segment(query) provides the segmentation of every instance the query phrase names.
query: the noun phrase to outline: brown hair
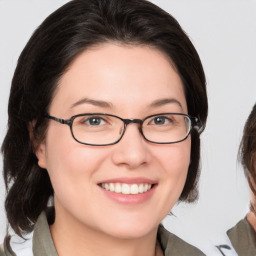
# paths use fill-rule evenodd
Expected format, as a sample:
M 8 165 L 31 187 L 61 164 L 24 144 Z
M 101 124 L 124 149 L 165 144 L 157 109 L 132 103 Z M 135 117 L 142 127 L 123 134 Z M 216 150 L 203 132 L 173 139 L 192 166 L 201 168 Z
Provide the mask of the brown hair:
M 256 186 L 255 188 L 256 182 L 256 104 L 255 104 L 245 124 L 244 130 L 243 131 L 243 135 L 240 146 L 240 151 L 239 153 L 241 162 L 244 168 L 244 171 L 248 181 L 250 187 L 255 196 L 256 196 Z

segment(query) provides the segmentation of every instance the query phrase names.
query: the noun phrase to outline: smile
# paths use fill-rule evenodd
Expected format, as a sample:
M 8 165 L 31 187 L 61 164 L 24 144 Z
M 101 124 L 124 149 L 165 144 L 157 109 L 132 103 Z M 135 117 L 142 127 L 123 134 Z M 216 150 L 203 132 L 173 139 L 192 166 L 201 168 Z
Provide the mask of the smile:
M 132 195 L 141 194 L 151 190 L 152 186 L 152 184 L 143 183 L 141 184 L 135 184 L 117 183 L 101 183 L 100 186 L 104 189 L 111 192 L 127 195 Z

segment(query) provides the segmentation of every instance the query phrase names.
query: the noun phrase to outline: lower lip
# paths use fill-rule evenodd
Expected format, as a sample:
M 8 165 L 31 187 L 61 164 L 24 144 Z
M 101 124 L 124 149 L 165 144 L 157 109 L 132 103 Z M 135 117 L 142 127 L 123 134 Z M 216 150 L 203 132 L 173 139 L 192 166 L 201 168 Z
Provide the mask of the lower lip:
M 143 203 L 147 201 L 152 197 L 157 185 L 156 184 L 148 191 L 143 193 L 135 194 L 136 195 L 132 194 L 127 195 L 125 194 L 117 193 L 106 190 L 100 187 L 106 196 L 111 199 L 119 203 L 124 204 L 139 204 Z

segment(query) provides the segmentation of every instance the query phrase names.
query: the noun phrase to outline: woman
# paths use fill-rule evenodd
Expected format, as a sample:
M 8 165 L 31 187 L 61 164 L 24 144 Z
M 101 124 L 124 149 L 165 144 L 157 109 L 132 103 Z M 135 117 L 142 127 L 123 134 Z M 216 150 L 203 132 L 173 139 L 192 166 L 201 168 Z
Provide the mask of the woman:
M 255 188 L 256 180 L 256 106 L 255 104 L 247 120 L 244 128 L 243 135 L 240 147 L 240 154 L 241 160 L 251 191 L 251 200 L 250 211 L 245 218 L 237 223 L 237 225 L 230 229 L 227 233 L 231 241 L 233 246 L 239 255 L 246 256 L 252 256 L 256 255 L 256 186 Z
M 193 202 L 197 196 L 197 182 L 199 174 L 200 142 L 199 136 L 205 126 L 207 115 L 207 99 L 204 72 L 198 55 L 192 44 L 175 19 L 150 2 L 133 0 L 73 0 L 62 7 L 48 17 L 35 32 L 22 52 L 13 78 L 9 102 L 9 115 L 8 130 L 2 146 L 4 161 L 4 176 L 8 192 L 5 205 L 9 224 L 19 237 L 33 230 L 33 255 L 204 255 L 200 251 L 164 229 L 160 223 L 177 201 Z M 15 255 L 9 236 L 5 242 L 5 254 Z

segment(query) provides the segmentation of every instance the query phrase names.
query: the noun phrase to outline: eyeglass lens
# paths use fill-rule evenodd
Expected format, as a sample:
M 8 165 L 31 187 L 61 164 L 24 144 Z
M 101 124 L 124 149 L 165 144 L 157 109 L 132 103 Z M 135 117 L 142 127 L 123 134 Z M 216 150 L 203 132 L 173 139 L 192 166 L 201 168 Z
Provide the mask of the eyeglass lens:
M 125 125 L 122 119 L 115 116 L 108 115 L 104 114 L 96 114 L 94 115 L 83 115 L 77 116 L 73 119 L 72 126 L 72 131 L 74 138 L 78 141 L 82 143 L 96 145 L 105 145 L 114 143 L 120 139 L 124 133 Z M 190 132 L 191 126 L 191 121 L 189 117 L 185 115 L 173 114 L 161 114 L 148 117 L 144 119 L 141 128 L 143 134 L 146 139 L 152 142 L 157 143 L 171 143 L 180 141 L 186 138 Z

